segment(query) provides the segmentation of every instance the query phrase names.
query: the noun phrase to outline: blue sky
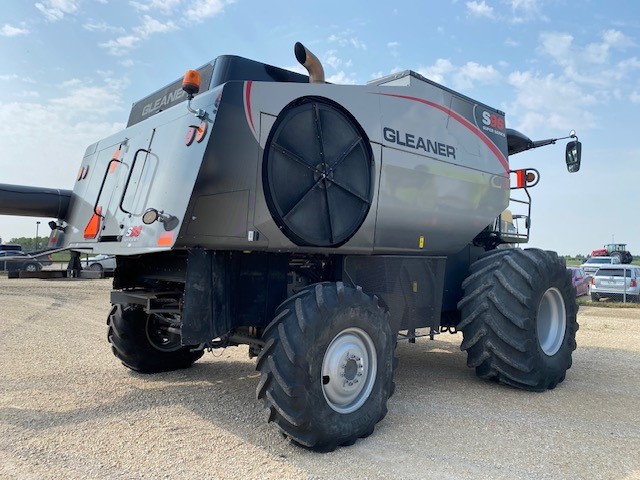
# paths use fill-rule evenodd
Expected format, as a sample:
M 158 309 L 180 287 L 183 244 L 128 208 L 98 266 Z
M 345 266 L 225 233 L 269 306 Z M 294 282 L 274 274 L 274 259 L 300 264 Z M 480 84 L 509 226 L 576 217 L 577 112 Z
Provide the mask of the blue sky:
M 405 69 L 413 69 L 431 79 L 506 112 L 507 126 L 524 132 L 533 139 L 565 136 L 574 128 L 583 143 L 583 165 L 580 173 L 568 174 L 564 165 L 564 142 L 511 157 L 511 168 L 535 167 L 541 172 L 541 182 L 530 191 L 533 198 L 531 246 L 555 250 L 562 254 L 586 253 L 612 241 L 628 243 L 632 253 L 640 254 L 640 148 L 638 141 L 640 98 L 640 3 L 633 1 L 454 0 L 377 2 L 373 1 L 126 0 L 3 0 L 0 18 L 0 183 L 71 188 L 86 146 L 124 127 L 132 103 L 221 54 L 236 54 L 297 71 L 293 50 L 294 43 L 301 40 L 323 61 L 329 82 L 361 85 L 374 78 Z M 35 235 L 35 218 L 0 217 L 0 236 L 5 242 L 14 237 Z

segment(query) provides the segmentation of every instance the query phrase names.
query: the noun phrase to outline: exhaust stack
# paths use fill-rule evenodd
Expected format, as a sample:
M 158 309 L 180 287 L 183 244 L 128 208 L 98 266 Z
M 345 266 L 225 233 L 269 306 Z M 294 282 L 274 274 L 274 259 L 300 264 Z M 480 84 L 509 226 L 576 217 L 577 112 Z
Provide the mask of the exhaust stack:
M 306 68 L 309 74 L 309 83 L 325 83 L 325 77 L 322 65 L 318 58 L 303 45 L 298 41 L 295 45 L 294 50 L 297 61 Z

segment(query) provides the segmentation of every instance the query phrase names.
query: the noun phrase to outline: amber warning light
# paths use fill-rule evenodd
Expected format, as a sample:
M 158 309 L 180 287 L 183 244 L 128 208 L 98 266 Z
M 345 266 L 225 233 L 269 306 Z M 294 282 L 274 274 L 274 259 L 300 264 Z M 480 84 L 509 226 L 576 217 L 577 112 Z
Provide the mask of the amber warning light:
M 200 73 L 196 70 L 189 70 L 185 73 L 182 84 L 182 89 L 191 97 L 198 93 L 200 89 Z

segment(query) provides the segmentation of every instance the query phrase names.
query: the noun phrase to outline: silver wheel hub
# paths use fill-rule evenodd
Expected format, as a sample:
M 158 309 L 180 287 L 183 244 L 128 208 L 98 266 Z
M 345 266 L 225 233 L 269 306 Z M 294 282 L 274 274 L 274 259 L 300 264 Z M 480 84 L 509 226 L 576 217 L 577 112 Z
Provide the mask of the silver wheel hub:
M 375 382 L 377 369 L 377 358 L 375 346 L 372 339 L 364 330 L 357 328 L 348 328 L 339 333 L 330 343 L 323 358 L 321 383 L 324 396 L 330 407 L 338 413 L 346 414 L 354 412 L 362 406 L 368 398 Z
M 565 303 L 561 293 L 557 288 L 549 288 L 542 297 L 538 307 L 537 318 L 537 335 L 539 344 L 543 352 L 548 356 L 554 356 L 560 349 L 565 337 L 567 321 Z

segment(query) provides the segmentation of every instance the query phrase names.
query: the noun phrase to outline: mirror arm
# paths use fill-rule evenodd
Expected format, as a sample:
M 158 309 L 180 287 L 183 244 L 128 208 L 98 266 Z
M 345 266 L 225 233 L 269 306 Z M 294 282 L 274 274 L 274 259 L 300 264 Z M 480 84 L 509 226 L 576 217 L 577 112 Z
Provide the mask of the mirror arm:
M 569 136 L 542 140 L 532 142 L 532 146 L 529 148 L 536 148 L 552 144 L 555 144 L 558 140 L 562 140 L 571 138 L 577 140 L 579 139 L 573 130 Z

